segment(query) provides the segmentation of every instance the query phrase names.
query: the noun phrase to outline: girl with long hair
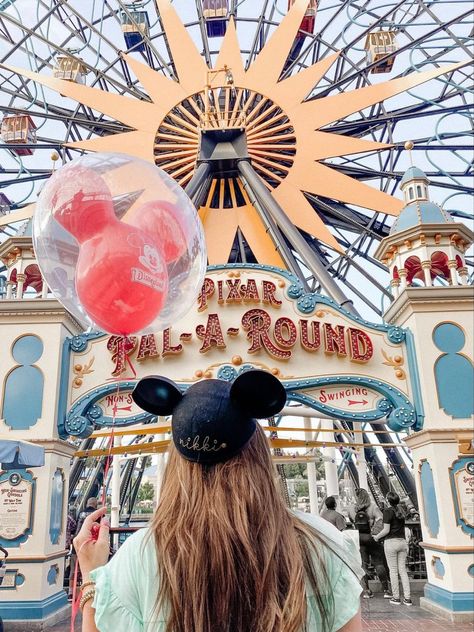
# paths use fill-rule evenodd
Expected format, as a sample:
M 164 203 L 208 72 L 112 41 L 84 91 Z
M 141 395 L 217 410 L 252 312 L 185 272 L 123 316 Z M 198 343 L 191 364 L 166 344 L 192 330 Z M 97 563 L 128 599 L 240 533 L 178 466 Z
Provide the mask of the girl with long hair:
M 364 589 L 363 598 L 371 598 L 374 596 L 369 587 L 367 571 L 371 560 L 374 567 L 378 578 L 381 584 L 384 595 L 384 598 L 393 598 L 389 588 L 387 571 L 384 562 L 384 551 L 382 545 L 378 543 L 373 534 L 381 530 L 383 522 L 382 512 L 372 500 L 367 490 L 360 488 L 356 490 L 356 502 L 354 506 L 349 509 L 349 518 L 359 532 L 359 542 L 363 568 L 365 573 L 362 579 L 362 584 Z
M 341 532 L 319 517 L 293 514 L 286 506 L 279 491 L 270 452 L 264 432 L 254 417 L 267 417 L 281 410 L 286 398 L 278 379 L 262 371 L 247 371 L 232 384 L 218 380 L 207 380 L 191 386 L 184 396 L 172 389 L 173 383 L 163 378 L 144 378 L 134 393 L 135 402 L 154 414 L 172 414 L 172 438 L 158 506 L 149 526 L 128 538 L 108 564 L 108 525 L 102 519 L 96 541 L 90 536 L 106 509 L 99 510 L 87 518 L 75 544 L 86 586 L 82 593 L 83 632 L 270 632 L 360 632 L 358 564 Z M 166 405 L 156 404 L 156 398 L 166 401 Z
M 389 603 L 397 605 L 401 604 L 399 584 L 399 579 L 402 584 L 404 597 L 403 602 L 404 605 L 411 606 L 412 602 L 410 594 L 410 585 L 406 567 L 406 562 L 408 551 L 408 543 L 406 539 L 405 520 L 405 512 L 403 508 L 400 504 L 400 497 L 392 491 L 387 494 L 386 499 L 390 506 L 383 513 L 383 521 L 384 525 L 382 531 L 374 537 L 377 541 L 385 537 L 384 548 L 385 554 L 389 568 L 391 585 L 393 596 Z

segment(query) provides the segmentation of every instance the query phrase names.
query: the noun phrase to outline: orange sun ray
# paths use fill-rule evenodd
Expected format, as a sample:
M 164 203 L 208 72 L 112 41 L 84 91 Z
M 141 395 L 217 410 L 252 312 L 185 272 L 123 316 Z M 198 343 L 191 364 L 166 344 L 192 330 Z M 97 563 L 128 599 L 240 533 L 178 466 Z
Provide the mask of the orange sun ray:
M 73 82 L 59 79 L 4 64 L 0 64 L 3 67 L 12 72 L 28 78 L 63 95 L 71 98 L 133 128 L 143 130 L 156 130 L 156 121 L 160 110 L 153 104 L 122 95 L 110 93 L 97 88 L 93 88 Z
M 327 71 L 332 66 L 339 56 L 341 52 L 337 52 L 319 61 L 305 69 L 300 71 L 276 84 L 275 91 L 275 101 L 284 101 L 286 109 L 290 109 L 299 105 L 303 100 L 319 82 Z
M 343 202 L 392 215 L 398 215 L 403 207 L 403 201 L 379 190 L 366 185 L 356 180 L 318 162 L 314 162 L 301 171 L 295 169 L 290 172 L 287 178 L 293 185 L 304 191 Z
M 351 91 L 302 103 L 299 107 L 303 119 L 307 121 L 307 126 L 316 129 L 341 119 L 349 115 L 422 84 L 430 80 L 460 68 L 469 62 L 462 62 L 431 70 L 420 72 L 414 72 L 407 76 Z
M 208 67 L 198 50 L 188 31 L 185 27 L 174 8 L 168 0 L 155 0 L 166 33 L 174 64 L 178 75 L 179 81 L 183 88 L 189 95 L 200 91 L 205 84 Z
M 130 67 L 135 75 L 141 83 L 143 87 L 154 103 L 159 105 L 165 115 L 170 110 L 174 104 L 181 101 L 187 96 L 182 85 L 178 82 L 168 78 L 151 68 L 147 65 L 137 60 L 130 55 L 126 54 L 122 54 L 123 58 Z
M 89 151 L 100 152 L 114 152 L 125 153 L 149 161 L 153 161 L 154 153 L 154 139 L 148 132 L 138 131 L 133 131 L 121 134 L 112 134 L 88 140 L 66 143 L 65 146 Z
M 246 73 L 246 79 L 250 85 L 259 86 L 259 90 L 266 94 L 269 87 L 273 91 L 282 71 L 290 50 L 309 4 L 309 0 L 296 0 L 293 5 L 272 35 Z

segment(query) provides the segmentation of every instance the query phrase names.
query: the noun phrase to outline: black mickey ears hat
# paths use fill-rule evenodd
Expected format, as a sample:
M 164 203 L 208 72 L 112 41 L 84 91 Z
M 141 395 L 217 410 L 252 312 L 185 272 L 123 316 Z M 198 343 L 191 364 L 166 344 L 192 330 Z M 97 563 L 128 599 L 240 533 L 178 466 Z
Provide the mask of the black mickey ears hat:
M 278 413 L 283 407 L 286 401 L 286 394 L 283 386 L 279 380 L 271 374 L 260 370 L 249 370 L 237 377 L 233 383 L 216 379 L 205 380 L 195 383 L 183 394 L 174 382 L 164 377 L 152 376 L 144 378 L 138 382 L 132 394 L 134 401 L 143 409 L 155 415 L 172 415 L 172 434 L 175 447 L 183 457 L 191 461 L 209 464 L 226 461 L 241 451 L 252 437 L 256 428 L 256 418 L 270 417 Z

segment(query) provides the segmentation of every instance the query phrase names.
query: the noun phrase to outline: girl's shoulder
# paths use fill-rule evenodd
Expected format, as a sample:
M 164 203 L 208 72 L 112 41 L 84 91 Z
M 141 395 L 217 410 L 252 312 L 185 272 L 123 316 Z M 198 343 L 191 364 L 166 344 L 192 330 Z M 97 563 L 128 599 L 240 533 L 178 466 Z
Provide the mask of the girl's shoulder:
M 350 530 L 341 531 L 326 520 L 317 515 L 300 512 L 295 512 L 296 516 L 315 530 L 318 537 L 318 543 L 325 545 L 324 548 L 318 547 L 318 552 L 324 553 L 324 558 L 326 563 L 329 577 L 337 578 L 342 571 L 349 570 L 351 574 L 355 575 L 359 578 L 363 576 L 359 547 L 358 537 L 358 531 Z

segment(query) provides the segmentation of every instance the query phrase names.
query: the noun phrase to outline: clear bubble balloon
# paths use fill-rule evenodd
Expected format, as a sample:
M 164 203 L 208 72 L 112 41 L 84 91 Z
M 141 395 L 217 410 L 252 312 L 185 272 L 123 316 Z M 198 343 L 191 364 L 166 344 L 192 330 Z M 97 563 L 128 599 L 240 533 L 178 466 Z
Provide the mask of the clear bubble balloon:
M 171 177 L 151 163 L 123 154 L 96 153 L 81 157 L 66 164 L 54 173 L 43 188 L 36 206 L 33 230 L 35 252 L 43 275 L 52 293 L 85 328 L 92 327 L 114 334 L 125 335 L 163 330 L 183 317 L 192 306 L 203 283 L 207 260 L 202 226 L 192 202 L 183 190 Z

